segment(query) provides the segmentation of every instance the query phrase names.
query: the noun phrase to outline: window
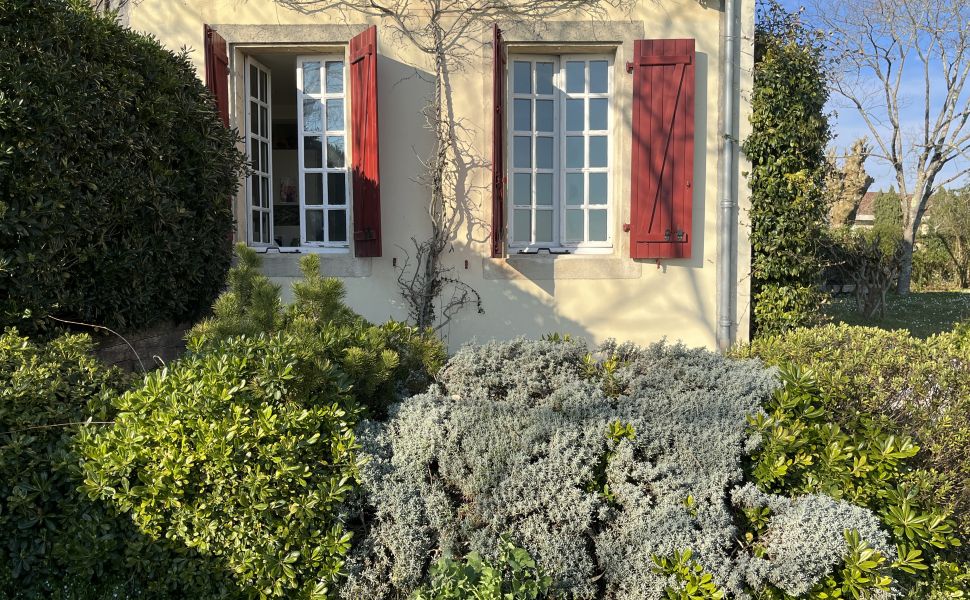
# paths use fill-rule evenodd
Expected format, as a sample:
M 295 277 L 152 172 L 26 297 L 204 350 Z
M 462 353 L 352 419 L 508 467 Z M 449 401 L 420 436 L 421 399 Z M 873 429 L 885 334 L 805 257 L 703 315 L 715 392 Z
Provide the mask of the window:
M 350 175 L 347 138 L 347 87 L 344 55 L 325 55 L 305 56 L 269 54 L 246 58 L 246 143 L 253 171 L 247 183 L 247 230 L 250 244 L 259 247 L 308 247 L 329 248 L 337 251 L 349 249 L 350 207 Z
M 299 57 L 297 78 L 298 98 L 299 151 L 301 238 L 303 245 L 348 247 L 348 180 L 346 132 L 345 74 L 343 57 Z
M 577 250 L 608 248 L 612 245 L 610 202 L 610 141 L 612 57 L 566 55 L 557 56 L 518 55 L 510 57 L 508 126 L 510 145 L 508 149 L 509 215 L 509 246 L 521 250 L 544 248 L 571 248 Z

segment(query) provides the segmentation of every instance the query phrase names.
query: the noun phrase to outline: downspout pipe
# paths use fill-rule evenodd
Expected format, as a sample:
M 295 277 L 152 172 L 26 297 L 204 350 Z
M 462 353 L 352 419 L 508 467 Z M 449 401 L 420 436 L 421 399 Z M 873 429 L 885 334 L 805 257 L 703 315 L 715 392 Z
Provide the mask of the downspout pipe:
M 717 343 L 720 350 L 727 351 L 734 343 L 734 327 L 735 279 L 737 256 L 734 237 L 737 202 L 738 135 L 735 117 L 736 103 L 740 96 L 736 74 L 736 67 L 738 63 L 738 33 L 740 0 L 724 0 L 724 24 L 722 44 L 722 104 L 721 108 L 722 138 L 718 187 L 719 201 L 718 237 L 719 241 L 717 276 L 718 302 L 717 313 Z

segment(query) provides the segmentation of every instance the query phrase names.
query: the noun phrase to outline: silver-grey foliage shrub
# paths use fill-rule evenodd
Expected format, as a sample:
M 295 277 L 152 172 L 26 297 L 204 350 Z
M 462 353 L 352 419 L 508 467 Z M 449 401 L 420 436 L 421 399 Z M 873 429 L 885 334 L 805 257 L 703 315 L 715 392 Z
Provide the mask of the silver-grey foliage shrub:
M 736 597 L 745 597 L 745 586 L 777 581 L 786 589 L 802 589 L 839 562 L 839 548 L 827 546 L 808 572 L 792 572 L 792 555 L 828 532 L 842 541 L 841 528 L 859 527 L 873 545 L 882 543 L 861 509 L 849 510 L 817 497 L 800 498 L 786 512 L 776 501 L 778 518 L 809 515 L 810 531 L 789 519 L 770 529 L 770 543 L 779 553 L 757 561 L 738 547 L 737 514 L 730 492 L 743 484 L 742 459 L 758 442 L 747 434 L 746 420 L 777 385 L 775 372 L 754 361 L 732 361 L 710 352 L 659 343 L 647 348 L 609 343 L 591 353 L 580 341 L 517 341 L 465 348 L 453 357 L 440 376 L 439 385 L 394 407 L 387 423 L 364 422 L 357 431 L 368 463 L 361 469 L 369 528 L 349 555 L 343 598 L 400 598 L 417 588 L 435 559 L 473 552 L 495 557 L 504 533 L 530 552 L 553 581 L 558 598 L 659 599 L 671 581 L 653 573 L 651 557 L 689 548 L 721 587 Z M 607 439 L 609 428 L 615 422 L 632 425 L 634 438 Z M 738 496 L 749 503 L 775 501 L 749 492 Z M 605 478 L 609 495 L 595 484 Z

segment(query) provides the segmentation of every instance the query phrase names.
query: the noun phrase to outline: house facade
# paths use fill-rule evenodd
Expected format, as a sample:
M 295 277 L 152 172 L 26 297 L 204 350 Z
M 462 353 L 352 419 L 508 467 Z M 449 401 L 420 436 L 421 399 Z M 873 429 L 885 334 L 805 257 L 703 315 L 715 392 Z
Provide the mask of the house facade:
M 637 0 L 619 7 L 600 6 L 595 13 L 558 14 L 552 19 L 505 18 L 477 24 L 464 34 L 462 66 L 450 72 L 446 97 L 461 149 L 449 187 L 453 218 L 444 267 L 480 297 L 482 312 L 467 307 L 454 315 L 442 332 L 453 349 L 462 343 L 559 332 L 601 341 L 610 337 L 644 344 L 664 338 L 721 348 L 748 336 L 750 254 L 747 221 L 748 192 L 736 147 L 749 128 L 754 0 L 724 0 L 725 5 L 695 0 Z M 398 21 L 349 11 L 296 11 L 270 0 L 143 0 L 128 6 L 125 18 L 132 28 L 153 34 L 169 48 L 188 47 L 227 124 L 237 129 L 253 167 L 233 202 L 236 238 L 263 252 L 263 271 L 288 290 L 304 253 L 320 253 L 323 273 L 344 280 L 348 304 L 370 320 L 407 319 L 408 308 L 399 289 L 399 275 L 413 267 L 414 241 L 429 237 L 428 190 L 419 176 L 433 140 L 422 115 L 433 87 L 429 56 L 400 34 Z

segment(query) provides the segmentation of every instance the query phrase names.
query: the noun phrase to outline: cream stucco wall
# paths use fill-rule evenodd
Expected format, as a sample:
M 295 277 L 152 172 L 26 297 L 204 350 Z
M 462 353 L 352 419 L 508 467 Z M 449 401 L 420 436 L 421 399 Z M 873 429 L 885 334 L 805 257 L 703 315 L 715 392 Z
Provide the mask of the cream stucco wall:
M 463 123 L 474 157 L 463 177 L 461 199 L 464 217 L 445 261 L 455 275 L 480 293 L 484 314 L 468 309 L 458 314 L 444 333 L 452 349 L 467 341 L 565 332 L 599 341 L 611 337 L 645 344 L 665 337 L 692 345 L 715 347 L 717 245 L 720 51 L 723 16 L 720 5 L 688 0 L 641 0 L 631 9 L 608 14 L 602 18 L 527 25 L 502 23 L 507 43 L 524 50 L 585 44 L 615 52 L 613 146 L 614 250 L 605 256 L 513 256 L 508 259 L 490 259 L 487 226 L 491 218 L 488 164 L 491 139 L 491 27 L 482 28 L 469 68 L 455 74 L 452 83 L 456 116 Z M 697 39 L 693 259 L 635 261 L 629 258 L 628 237 L 621 224 L 629 221 L 631 76 L 623 68 L 636 37 Z M 391 26 L 375 21 L 379 26 L 380 59 L 378 64 L 382 198 L 383 257 L 323 256 L 324 272 L 345 278 L 349 304 L 369 319 L 406 318 L 407 312 L 397 288 L 397 271 L 413 238 L 425 238 L 429 229 L 424 205 L 427 193 L 413 180 L 420 167 L 415 154 L 430 147 L 420 116 L 429 85 L 413 73 L 426 70 L 426 57 L 393 36 Z M 339 48 L 369 21 L 363 17 L 296 13 L 267 0 L 144 0 L 135 5 L 130 16 L 131 27 L 154 34 L 169 48 L 195 48 L 192 58 L 202 73 L 203 23 L 212 24 L 227 38 L 235 70 L 248 52 L 267 52 L 267 44 L 286 42 L 304 47 Z M 748 334 L 749 245 L 747 231 L 748 185 L 739 176 L 738 260 L 735 279 L 736 335 L 743 340 Z M 752 59 L 753 0 L 742 0 L 741 137 L 746 135 Z M 297 274 L 295 255 L 267 254 L 264 270 L 286 288 Z M 237 96 L 232 115 L 240 114 L 242 102 Z

